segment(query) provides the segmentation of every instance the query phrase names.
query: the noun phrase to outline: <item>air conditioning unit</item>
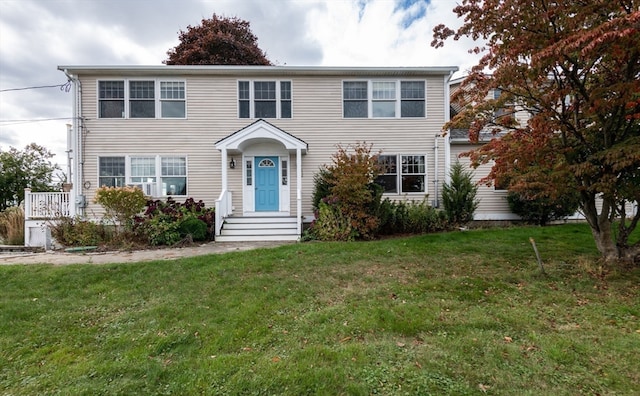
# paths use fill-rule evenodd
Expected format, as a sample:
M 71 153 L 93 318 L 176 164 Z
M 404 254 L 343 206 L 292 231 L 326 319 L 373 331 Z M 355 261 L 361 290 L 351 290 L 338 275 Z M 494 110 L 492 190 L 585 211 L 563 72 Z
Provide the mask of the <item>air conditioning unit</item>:
M 149 183 L 147 182 L 143 183 L 135 183 L 130 185 L 141 189 L 145 195 L 150 196 L 156 196 L 157 194 L 157 183 Z

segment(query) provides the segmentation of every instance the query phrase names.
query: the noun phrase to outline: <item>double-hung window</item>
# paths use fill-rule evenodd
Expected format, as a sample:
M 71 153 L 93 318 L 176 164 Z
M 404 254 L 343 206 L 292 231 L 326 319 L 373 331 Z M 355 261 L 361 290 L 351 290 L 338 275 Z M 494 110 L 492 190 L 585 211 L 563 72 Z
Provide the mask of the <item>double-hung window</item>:
M 425 81 L 421 80 L 410 81 L 388 80 L 370 80 L 365 81 L 343 81 L 343 118 L 407 118 L 426 117 Z
M 117 157 L 99 157 L 99 186 L 116 187 L 121 187 L 125 185 L 125 157 Z
M 125 118 L 125 94 L 124 81 L 100 81 L 98 89 L 99 93 L 99 118 Z
M 343 114 L 345 118 L 368 118 L 368 82 L 364 81 L 345 81 L 343 84 Z
M 186 118 L 185 99 L 185 83 L 181 81 L 160 81 L 160 94 L 161 116 L 163 118 Z
M 155 118 L 155 81 L 129 81 L 129 114 L 130 118 Z
M 377 177 L 376 182 L 383 187 L 385 193 L 422 193 L 426 192 L 426 159 L 424 155 L 379 155 L 378 162 L 381 167 L 381 174 Z
M 375 118 L 394 118 L 396 114 L 396 86 L 395 82 L 382 82 L 374 81 L 372 84 L 372 116 Z
M 238 110 L 239 118 L 292 118 L 292 93 L 290 81 L 238 81 Z
M 186 118 L 186 104 L 185 81 L 179 81 L 148 79 L 146 80 L 130 80 L 98 81 L 98 118 Z
M 146 195 L 153 196 L 165 196 L 174 195 L 183 196 L 187 195 L 187 165 L 185 156 L 150 156 L 125 156 L 99 157 L 98 164 L 99 182 L 100 186 L 119 187 L 126 185 L 131 185 L 141 188 Z

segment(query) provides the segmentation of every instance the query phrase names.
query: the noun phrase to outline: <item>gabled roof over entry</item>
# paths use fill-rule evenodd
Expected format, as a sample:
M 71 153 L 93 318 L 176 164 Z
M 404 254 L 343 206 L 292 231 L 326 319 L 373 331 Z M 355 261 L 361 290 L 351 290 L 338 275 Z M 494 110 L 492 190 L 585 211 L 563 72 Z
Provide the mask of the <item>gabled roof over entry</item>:
M 287 132 L 277 127 L 262 119 L 260 119 L 220 140 L 215 143 L 215 148 L 219 150 L 235 151 L 242 152 L 248 146 L 259 143 L 273 142 L 277 142 L 283 145 L 287 150 L 294 151 L 300 149 L 305 155 L 308 147 L 307 143 Z

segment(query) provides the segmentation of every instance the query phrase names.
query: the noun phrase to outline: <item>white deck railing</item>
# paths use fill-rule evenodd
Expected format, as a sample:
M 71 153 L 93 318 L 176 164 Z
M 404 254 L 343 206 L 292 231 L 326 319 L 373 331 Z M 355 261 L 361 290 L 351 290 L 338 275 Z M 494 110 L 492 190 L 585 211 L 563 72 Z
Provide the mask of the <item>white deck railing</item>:
M 32 219 L 50 219 L 62 217 L 74 217 L 75 207 L 71 200 L 71 194 L 68 192 L 32 192 L 27 188 L 25 191 L 24 208 L 25 212 L 25 220 Z
M 215 234 L 216 236 L 220 235 L 224 220 L 227 217 L 232 213 L 232 193 L 227 190 L 223 190 L 218 198 L 215 202 Z

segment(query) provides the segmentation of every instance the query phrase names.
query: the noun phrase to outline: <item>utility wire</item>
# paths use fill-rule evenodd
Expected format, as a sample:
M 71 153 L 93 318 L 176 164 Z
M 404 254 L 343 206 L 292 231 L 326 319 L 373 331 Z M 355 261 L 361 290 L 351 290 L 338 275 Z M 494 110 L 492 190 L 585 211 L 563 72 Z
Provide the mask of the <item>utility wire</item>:
M 17 125 L 21 124 L 41 122 L 48 121 L 73 120 L 73 117 L 63 117 L 61 118 L 56 118 L 34 119 L 26 119 L 18 120 L 20 119 L 12 120 L 0 120 L 0 127 L 4 127 L 13 125 Z
M 17 91 L 28 90 L 38 89 L 49 88 L 54 88 L 59 87 L 61 91 L 65 92 L 69 92 L 71 89 L 71 81 L 67 81 L 66 83 L 54 85 L 50 85 L 36 86 L 28 87 L 16 88 L 4 89 L 0 90 L 0 93 L 3 92 Z

